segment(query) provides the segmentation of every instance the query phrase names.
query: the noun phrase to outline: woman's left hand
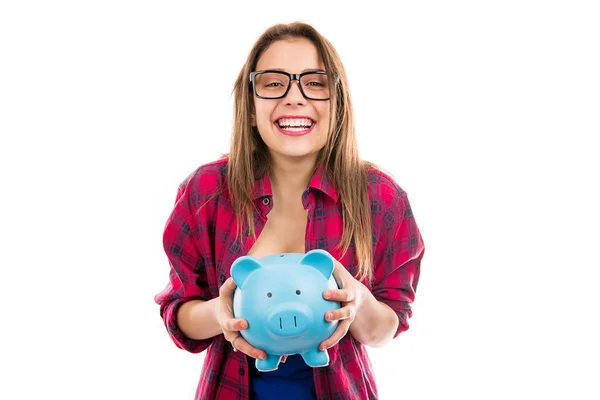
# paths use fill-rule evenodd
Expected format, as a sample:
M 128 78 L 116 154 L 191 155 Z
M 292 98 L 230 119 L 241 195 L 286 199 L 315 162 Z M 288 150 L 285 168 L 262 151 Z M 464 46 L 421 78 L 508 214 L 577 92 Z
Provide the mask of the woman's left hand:
M 342 307 L 340 309 L 328 311 L 325 315 L 326 321 L 339 321 L 337 327 L 332 336 L 320 344 L 319 349 L 325 350 L 334 346 L 345 336 L 355 318 L 356 314 L 359 310 L 365 296 L 368 290 L 364 285 L 353 277 L 339 261 L 335 260 L 333 275 L 337 282 L 340 289 L 328 289 L 323 292 L 323 297 L 327 300 L 340 302 Z

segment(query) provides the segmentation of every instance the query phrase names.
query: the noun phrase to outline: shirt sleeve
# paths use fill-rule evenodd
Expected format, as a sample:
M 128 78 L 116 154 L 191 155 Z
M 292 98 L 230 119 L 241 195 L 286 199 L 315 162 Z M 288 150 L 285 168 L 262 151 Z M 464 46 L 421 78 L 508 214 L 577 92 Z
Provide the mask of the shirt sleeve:
M 381 206 L 374 209 L 382 211 L 376 220 L 379 226 L 377 241 L 374 254 L 374 272 L 372 292 L 376 299 L 388 305 L 398 316 L 399 324 L 393 338 L 409 328 L 408 320 L 412 315 L 411 305 L 415 298 L 416 290 L 419 279 L 421 261 L 424 254 L 424 244 L 419 230 L 416 224 L 409 201 L 405 193 L 397 184 L 393 183 L 383 189 Z
M 155 296 L 155 301 L 160 307 L 160 313 L 169 334 L 177 347 L 193 353 L 198 353 L 206 349 L 212 343 L 212 338 L 201 340 L 189 339 L 179 328 L 176 321 L 177 311 L 180 306 L 187 301 L 196 299 L 203 300 L 211 299 L 207 283 L 206 272 L 201 254 L 197 247 L 198 229 L 198 223 L 194 222 L 192 209 L 188 193 L 184 184 L 179 187 L 174 208 L 166 224 L 163 236 L 163 245 L 170 264 L 169 281 L 165 289 Z

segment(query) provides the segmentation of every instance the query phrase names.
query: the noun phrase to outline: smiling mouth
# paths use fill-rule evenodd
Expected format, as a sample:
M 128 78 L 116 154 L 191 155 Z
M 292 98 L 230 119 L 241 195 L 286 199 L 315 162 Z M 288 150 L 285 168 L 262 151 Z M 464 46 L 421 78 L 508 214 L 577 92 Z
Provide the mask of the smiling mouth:
M 311 119 L 307 118 L 281 118 L 274 123 L 279 127 L 281 131 L 292 133 L 302 133 L 308 131 L 317 123 Z

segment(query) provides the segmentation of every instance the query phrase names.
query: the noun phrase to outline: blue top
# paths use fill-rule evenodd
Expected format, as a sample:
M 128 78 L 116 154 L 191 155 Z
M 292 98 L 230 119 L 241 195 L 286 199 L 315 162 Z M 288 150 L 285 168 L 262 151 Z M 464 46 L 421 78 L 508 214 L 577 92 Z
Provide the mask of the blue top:
M 255 364 L 255 359 L 248 357 L 249 367 L 250 400 L 279 400 L 283 398 L 287 400 L 299 400 L 316 399 L 316 393 L 313 378 L 313 368 L 308 366 L 300 355 L 289 355 L 285 363 L 280 363 L 277 370 L 268 372 L 261 372 L 256 369 Z

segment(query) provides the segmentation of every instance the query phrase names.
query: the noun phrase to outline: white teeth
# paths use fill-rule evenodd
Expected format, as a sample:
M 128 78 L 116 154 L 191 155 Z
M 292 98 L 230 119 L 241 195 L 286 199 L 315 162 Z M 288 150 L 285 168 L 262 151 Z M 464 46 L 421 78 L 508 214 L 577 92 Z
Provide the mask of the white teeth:
M 282 127 L 300 127 L 298 126 L 307 127 L 311 127 L 312 125 L 312 120 L 305 118 L 292 119 L 290 118 L 283 118 L 277 121 L 281 128 Z
M 302 127 L 285 127 L 284 130 L 294 132 L 301 132 L 306 130 L 308 128 Z

